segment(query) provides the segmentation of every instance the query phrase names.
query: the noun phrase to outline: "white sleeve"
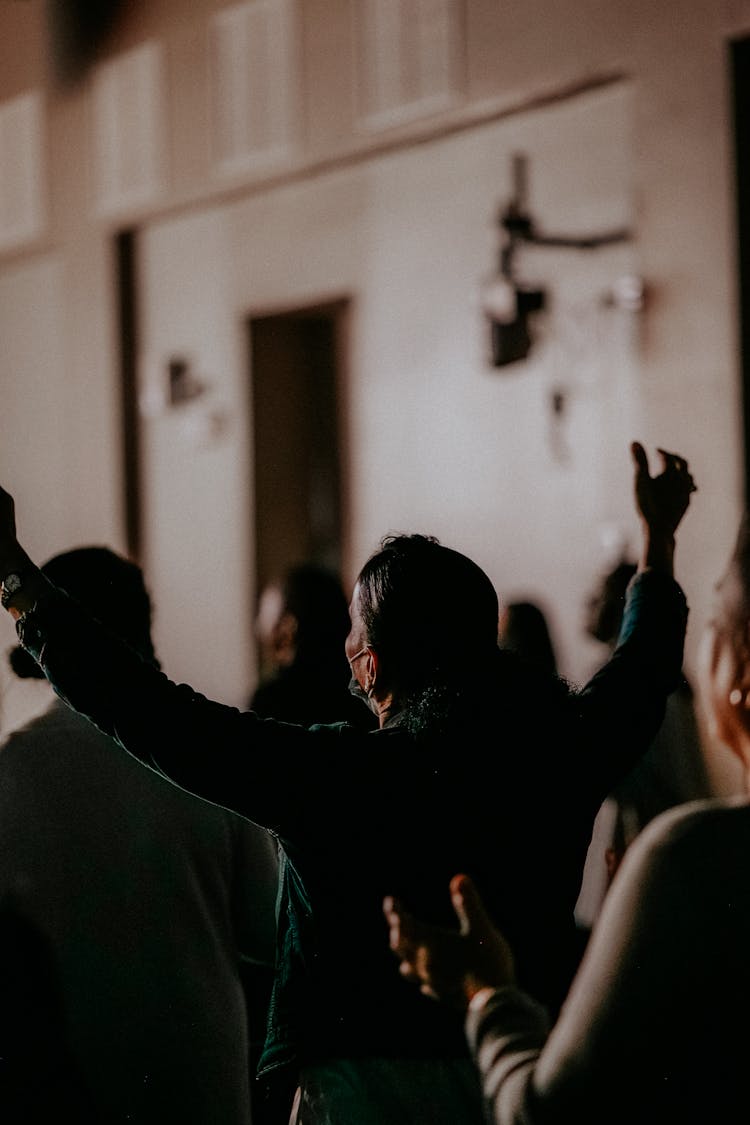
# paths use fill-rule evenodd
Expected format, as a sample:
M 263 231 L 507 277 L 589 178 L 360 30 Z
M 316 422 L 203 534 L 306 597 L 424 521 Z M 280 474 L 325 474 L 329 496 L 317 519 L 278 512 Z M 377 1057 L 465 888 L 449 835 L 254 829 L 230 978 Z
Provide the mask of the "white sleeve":
M 674 1015 L 686 987 L 685 968 L 686 951 L 695 948 L 695 929 L 700 927 L 700 911 L 696 919 L 696 886 L 692 871 L 683 871 L 682 848 L 673 846 L 668 828 L 656 821 L 632 845 L 611 888 L 580 969 L 554 1028 L 547 1037 L 543 1012 L 530 998 L 514 989 L 497 990 L 480 1009 L 468 1012 L 467 1033 L 495 1125 L 563 1125 L 574 1119 L 578 1125 L 606 1122 L 614 1104 L 618 1109 L 632 1105 L 636 1121 L 641 1100 L 659 1085 L 664 1043 L 675 1040 Z M 669 813 L 658 821 L 672 820 Z

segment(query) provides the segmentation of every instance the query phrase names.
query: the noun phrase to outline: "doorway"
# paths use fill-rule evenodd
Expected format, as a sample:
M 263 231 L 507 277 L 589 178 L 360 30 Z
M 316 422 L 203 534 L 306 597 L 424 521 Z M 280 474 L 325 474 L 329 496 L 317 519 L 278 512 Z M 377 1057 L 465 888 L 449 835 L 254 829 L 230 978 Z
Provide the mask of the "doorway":
M 346 336 L 349 317 L 349 300 L 343 299 L 322 305 L 249 318 L 251 410 L 253 446 L 256 582 L 258 592 L 270 580 L 299 562 L 313 562 L 341 573 L 346 556 L 345 534 L 347 499 L 344 492 L 343 457 Z

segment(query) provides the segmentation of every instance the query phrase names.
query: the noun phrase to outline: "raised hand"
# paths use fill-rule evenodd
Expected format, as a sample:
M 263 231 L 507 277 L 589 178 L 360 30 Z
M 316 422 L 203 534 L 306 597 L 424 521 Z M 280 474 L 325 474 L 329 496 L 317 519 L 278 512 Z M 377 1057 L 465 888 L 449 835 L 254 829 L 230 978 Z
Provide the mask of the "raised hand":
M 463 1010 L 478 991 L 486 987 L 501 987 L 514 982 L 513 956 L 507 942 L 490 921 L 476 887 L 467 875 L 456 875 L 451 881 L 450 890 L 453 906 L 460 924 L 460 931 L 456 932 L 419 921 L 406 911 L 398 901 L 388 896 L 384 901 L 383 909 L 390 928 L 390 947 L 400 960 L 400 972 L 408 979 L 418 983 L 423 994 L 444 1000 Z
M 689 505 L 691 494 L 697 490 L 694 480 L 688 469 L 687 461 L 680 455 L 659 449 L 663 467 L 659 475 L 651 477 L 646 451 L 640 443 L 634 442 L 630 445 L 635 468 L 635 495 L 636 505 L 642 521 L 643 531 L 643 546 L 639 567 L 660 570 L 671 575 L 673 571 L 675 533 Z
M 681 456 L 661 449 L 657 450 L 662 460 L 662 472 L 655 477 L 650 476 L 648 459 L 645 449 L 639 442 L 632 442 L 631 450 L 636 469 L 635 478 L 635 496 L 638 509 L 645 522 L 653 529 L 665 534 L 673 536 L 689 504 L 691 494 L 697 490 L 694 480 L 688 469 L 687 461 Z

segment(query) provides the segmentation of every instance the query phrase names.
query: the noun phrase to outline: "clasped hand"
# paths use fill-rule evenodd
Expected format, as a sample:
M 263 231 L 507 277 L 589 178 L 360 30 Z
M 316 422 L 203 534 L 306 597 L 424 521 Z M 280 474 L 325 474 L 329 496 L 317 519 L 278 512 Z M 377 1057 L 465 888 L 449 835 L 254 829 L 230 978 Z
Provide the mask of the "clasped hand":
M 383 910 L 390 929 L 390 947 L 400 960 L 400 973 L 417 984 L 425 995 L 445 1000 L 464 1011 L 476 992 L 487 987 L 502 987 L 514 983 L 515 977 L 512 952 L 506 940 L 493 924 L 474 884 L 468 876 L 460 874 L 453 877 L 450 884 L 451 899 L 461 929 L 453 931 L 417 920 L 394 898 L 388 896 L 383 903 Z

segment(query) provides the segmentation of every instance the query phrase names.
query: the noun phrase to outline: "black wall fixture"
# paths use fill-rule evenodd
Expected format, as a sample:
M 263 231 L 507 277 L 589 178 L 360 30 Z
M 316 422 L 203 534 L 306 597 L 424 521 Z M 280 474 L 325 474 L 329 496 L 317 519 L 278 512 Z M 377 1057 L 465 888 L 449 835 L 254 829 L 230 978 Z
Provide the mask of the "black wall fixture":
M 548 304 L 545 288 L 528 286 L 518 281 L 516 261 L 520 246 L 529 245 L 585 251 L 630 240 L 632 236 L 630 229 L 619 228 L 597 234 L 577 235 L 550 234 L 538 228 L 527 207 L 527 156 L 516 153 L 513 157 L 513 196 L 499 212 L 498 223 L 502 234 L 497 271 L 485 285 L 481 302 L 490 327 L 490 352 L 492 367 L 505 367 L 525 359 L 532 349 L 534 341 L 533 318 Z

